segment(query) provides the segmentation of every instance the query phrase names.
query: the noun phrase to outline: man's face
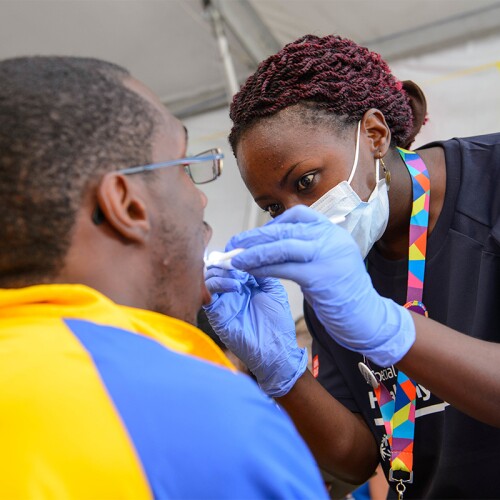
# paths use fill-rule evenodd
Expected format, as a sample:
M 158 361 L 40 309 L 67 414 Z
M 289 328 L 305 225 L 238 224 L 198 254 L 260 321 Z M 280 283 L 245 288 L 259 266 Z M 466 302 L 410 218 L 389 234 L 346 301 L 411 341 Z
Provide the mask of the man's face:
M 146 182 L 149 197 L 148 208 L 151 225 L 151 237 L 150 246 L 152 282 L 148 308 L 195 324 L 197 313 L 202 304 L 210 302 L 210 295 L 205 286 L 203 257 L 205 248 L 211 236 L 211 228 L 203 221 L 204 209 L 207 203 L 206 196 L 195 186 L 182 165 L 165 168 L 147 175 L 151 176 Z M 153 142 L 152 157 L 153 163 L 177 159 L 186 156 L 187 142 L 186 131 L 180 122 L 171 115 L 150 91 L 137 82 L 133 82 L 130 87 L 152 103 L 159 111 L 161 118 Z

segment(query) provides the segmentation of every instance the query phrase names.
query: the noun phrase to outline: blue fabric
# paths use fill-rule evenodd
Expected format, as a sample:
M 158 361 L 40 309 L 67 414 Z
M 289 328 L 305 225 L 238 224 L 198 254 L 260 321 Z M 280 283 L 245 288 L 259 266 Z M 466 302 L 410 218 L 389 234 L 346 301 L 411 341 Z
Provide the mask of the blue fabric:
M 369 484 L 370 483 L 366 482 L 351 493 L 352 497 L 356 500 L 370 500 Z
M 154 340 L 121 329 L 68 318 L 65 323 L 91 355 L 106 388 L 133 442 L 154 494 L 158 498 L 326 498 L 326 493 L 318 471 L 309 451 L 286 415 L 272 401 L 265 397 L 249 378 L 186 355 L 179 354 L 169 350 Z

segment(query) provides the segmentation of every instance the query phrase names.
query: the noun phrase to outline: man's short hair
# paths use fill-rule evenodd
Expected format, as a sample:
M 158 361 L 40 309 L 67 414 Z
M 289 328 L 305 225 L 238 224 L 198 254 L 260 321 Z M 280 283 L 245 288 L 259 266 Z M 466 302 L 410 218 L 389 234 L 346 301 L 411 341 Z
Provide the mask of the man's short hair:
M 0 61 L 0 287 L 15 287 L 50 281 L 60 269 L 70 245 L 74 223 L 86 187 L 107 171 L 152 162 L 151 144 L 159 114 L 148 102 L 122 84 L 130 76 L 127 70 L 110 63 L 90 58 L 36 56 L 16 58 Z

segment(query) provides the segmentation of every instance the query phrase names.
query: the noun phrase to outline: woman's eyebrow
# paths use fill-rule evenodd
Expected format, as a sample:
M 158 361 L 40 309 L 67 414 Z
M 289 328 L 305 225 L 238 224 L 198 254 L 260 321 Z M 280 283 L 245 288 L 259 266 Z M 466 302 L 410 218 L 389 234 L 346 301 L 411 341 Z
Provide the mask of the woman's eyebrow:
M 299 166 L 302 163 L 308 160 L 309 160 L 309 158 L 305 158 L 305 159 L 299 161 L 291 166 L 280 181 L 280 186 L 283 186 L 286 182 L 288 178 L 295 168 Z

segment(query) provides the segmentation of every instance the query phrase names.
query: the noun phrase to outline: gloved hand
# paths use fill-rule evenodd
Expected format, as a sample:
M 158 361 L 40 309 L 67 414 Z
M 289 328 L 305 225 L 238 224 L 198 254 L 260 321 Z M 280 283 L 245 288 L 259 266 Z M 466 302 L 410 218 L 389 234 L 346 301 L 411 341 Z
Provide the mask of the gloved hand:
M 263 391 L 271 397 L 279 397 L 284 395 L 292 388 L 296 381 L 304 372 L 307 366 L 307 349 L 300 349 L 296 343 L 295 325 L 291 315 L 286 291 L 276 278 L 255 278 L 244 272 L 213 267 L 206 272 L 206 284 L 213 297 L 211 304 L 204 306 L 209 322 L 226 347 L 242 360 L 254 375 Z
M 234 236 L 228 244 L 228 250 L 239 247 L 247 249 L 232 258 L 232 265 L 255 276 L 272 276 L 292 280 L 299 284 L 305 297 L 330 335 L 340 344 L 349 349 L 363 354 L 380 366 L 389 366 L 400 360 L 407 352 L 415 340 L 415 327 L 409 311 L 389 299 L 381 297 L 373 287 L 357 245 L 348 232 L 332 223 L 324 216 L 305 206 L 295 206 L 263 226 Z

